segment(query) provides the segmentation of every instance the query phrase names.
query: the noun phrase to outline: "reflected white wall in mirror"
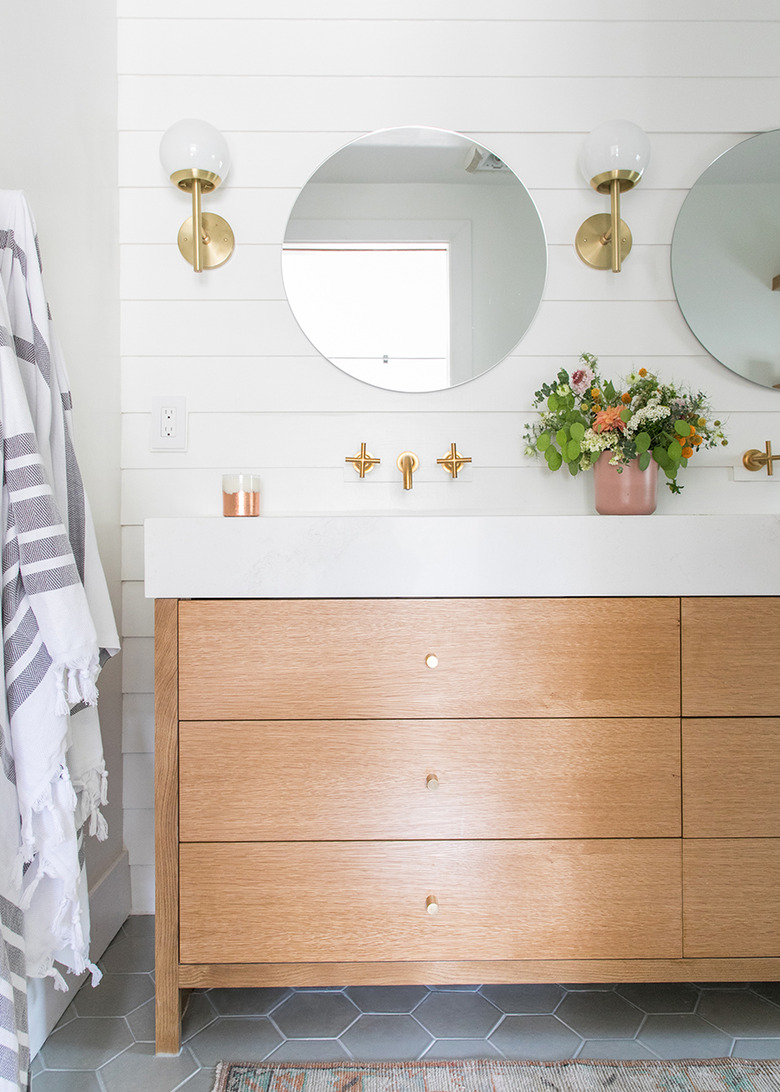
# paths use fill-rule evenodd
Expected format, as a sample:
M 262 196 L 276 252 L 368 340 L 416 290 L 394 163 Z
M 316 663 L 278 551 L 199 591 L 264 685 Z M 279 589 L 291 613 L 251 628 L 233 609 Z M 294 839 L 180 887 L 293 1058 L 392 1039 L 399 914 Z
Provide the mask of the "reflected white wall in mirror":
M 713 357 L 733 371 L 760 385 L 780 386 L 780 291 L 772 290 L 773 279 L 780 274 L 780 131 L 771 131 L 749 138 L 723 154 L 699 177 L 682 205 L 673 234 L 671 257 L 674 290 L 683 315 L 695 336 Z
M 392 390 L 438 390 L 468 381 L 497 364 L 513 350 L 530 325 L 541 301 L 546 274 L 546 242 L 538 213 L 521 180 L 492 153 L 460 134 L 417 127 L 382 131 L 360 138 L 333 154 L 311 178 L 296 201 L 286 229 L 282 259 L 285 288 L 293 313 L 311 342 L 324 356 L 356 378 Z M 417 289 L 406 283 L 405 293 L 391 290 L 387 280 L 367 279 L 361 293 L 336 285 L 336 273 L 327 268 L 330 262 L 344 264 L 344 252 L 378 253 L 374 265 L 387 268 L 390 254 L 421 253 Z M 440 274 L 431 255 L 445 254 L 448 274 L 446 306 L 440 304 Z M 330 313 L 327 335 L 320 319 L 324 298 Z M 299 260 L 305 250 L 319 253 L 309 264 Z M 443 336 L 441 315 L 448 312 Z

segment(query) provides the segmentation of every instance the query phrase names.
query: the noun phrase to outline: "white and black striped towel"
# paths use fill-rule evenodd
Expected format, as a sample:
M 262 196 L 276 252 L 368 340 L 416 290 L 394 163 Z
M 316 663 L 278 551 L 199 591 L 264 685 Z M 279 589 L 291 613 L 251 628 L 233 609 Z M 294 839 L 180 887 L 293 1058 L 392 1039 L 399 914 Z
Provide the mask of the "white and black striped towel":
M 17 899 L 23 909 L 28 976 L 51 976 L 64 988 L 55 960 L 77 974 L 92 966 L 89 959 L 89 921 L 83 860 L 80 850 L 81 825 L 88 819 L 91 833 L 106 836 L 99 805 L 106 800 L 106 776 L 96 709 L 96 681 L 102 662 L 118 650 L 119 643 L 87 502 L 72 445 L 68 381 L 46 304 L 34 222 L 23 192 L 0 190 L 0 410 L 2 481 L 2 605 L 5 700 L 1 709 L 5 780 L 14 781 L 18 800 L 16 879 L 23 891 Z

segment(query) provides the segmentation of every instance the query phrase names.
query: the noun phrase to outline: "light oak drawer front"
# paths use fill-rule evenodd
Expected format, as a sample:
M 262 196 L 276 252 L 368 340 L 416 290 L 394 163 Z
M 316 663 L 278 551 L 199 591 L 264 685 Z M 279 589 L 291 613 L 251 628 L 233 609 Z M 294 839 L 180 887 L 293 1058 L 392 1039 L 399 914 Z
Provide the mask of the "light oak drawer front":
M 683 721 L 683 812 L 684 832 L 687 837 L 780 837 L 780 718 L 735 718 L 701 719 L 690 718 Z
M 780 839 L 694 839 L 683 842 L 684 938 L 684 956 L 689 957 L 768 957 L 780 955 Z
M 628 841 L 371 842 L 187 844 L 180 846 L 180 959 L 184 963 L 565 958 L 680 957 L 681 951 L 680 840 L 642 840 Z M 429 900 L 436 899 L 438 914 L 428 912 Z
M 423 721 L 188 722 L 180 725 L 180 837 L 184 841 L 360 839 L 680 837 L 679 719 L 615 719 Z
M 780 710 L 780 673 L 776 669 L 780 656 L 780 597 L 725 597 L 721 598 L 687 598 L 682 600 L 683 648 L 683 675 L 682 692 L 683 714 L 691 716 L 773 716 Z
M 179 715 L 183 720 L 426 717 L 645 716 L 679 716 L 679 600 L 651 599 L 329 600 L 289 600 L 187 601 L 179 603 Z M 581 665 L 570 652 L 587 648 L 587 656 Z M 633 654 L 641 636 L 641 655 Z

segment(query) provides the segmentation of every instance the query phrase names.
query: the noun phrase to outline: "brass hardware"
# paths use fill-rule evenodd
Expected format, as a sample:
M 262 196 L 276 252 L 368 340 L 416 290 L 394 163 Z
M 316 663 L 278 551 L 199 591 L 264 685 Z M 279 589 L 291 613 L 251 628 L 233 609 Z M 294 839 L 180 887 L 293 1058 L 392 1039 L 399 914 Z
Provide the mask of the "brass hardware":
M 599 125 L 584 141 L 580 156 L 580 166 L 585 179 L 596 192 L 610 196 L 610 214 L 591 216 L 580 227 L 575 238 L 575 248 L 582 261 L 594 268 L 620 272 L 622 261 L 631 250 L 632 243 L 631 232 L 620 216 L 620 195 L 635 187 L 641 179 L 650 155 L 649 141 L 641 129 L 629 121 L 616 119 Z
M 361 479 L 376 466 L 380 464 L 381 460 L 372 456 L 366 449 L 366 443 L 361 443 L 359 454 L 345 458 L 345 462 L 352 464 Z
M 614 229 L 611 215 L 606 213 L 591 215 L 580 227 L 575 238 L 575 246 L 580 259 L 593 268 L 606 270 L 612 268 L 614 273 L 621 270 L 621 263 L 629 254 L 632 247 L 632 237 L 629 227 L 619 219 L 619 233 L 620 243 L 619 248 L 614 248 L 611 244 Z M 617 254 L 617 270 L 613 265 L 613 254 Z
M 397 459 L 397 467 L 402 472 L 403 478 L 403 486 L 404 490 L 411 490 L 413 486 L 413 473 L 419 468 L 419 461 L 417 456 L 412 452 L 407 451 L 401 453 Z
M 750 471 L 759 471 L 762 467 L 766 467 L 769 476 L 773 476 L 773 461 L 780 459 L 780 455 L 772 455 L 771 441 L 765 441 L 765 452 L 755 449 L 751 449 L 744 453 L 743 458 L 743 465 Z
M 455 442 L 450 445 L 450 451 L 448 455 L 442 458 L 437 459 L 437 464 L 443 466 L 451 475 L 453 479 L 457 479 L 459 471 L 464 465 L 472 462 L 471 457 L 465 457 L 460 455 L 457 450 Z
M 201 195 L 212 192 L 223 182 L 230 169 L 230 155 L 224 137 L 208 123 L 190 118 L 174 123 L 163 136 L 160 147 L 160 157 L 172 183 L 180 189 L 192 195 L 192 217 L 183 223 L 178 234 L 178 246 L 181 253 L 197 273 L 223 264 L 233 252 L 235 241 L 232 229 L 225 219 L 215 214 L 202 214 Z
M 438 657 L 434 654 L 428 654 L 425 658 L 425 662 L 428 667 L 433 669 L 437 667 L 439 662 Z
M 426 910 L 428 914 L 432 916 L 438 914 L 439 910 L 439 906 L 437 898 L 435 895 L 429 895 L 426 900 Z
M 426 781 L 426 788 L 430 790 L 436 790 L 439 786 L 439 782 L 438 778 L 436 774 L 431 773 L 427 776 Z

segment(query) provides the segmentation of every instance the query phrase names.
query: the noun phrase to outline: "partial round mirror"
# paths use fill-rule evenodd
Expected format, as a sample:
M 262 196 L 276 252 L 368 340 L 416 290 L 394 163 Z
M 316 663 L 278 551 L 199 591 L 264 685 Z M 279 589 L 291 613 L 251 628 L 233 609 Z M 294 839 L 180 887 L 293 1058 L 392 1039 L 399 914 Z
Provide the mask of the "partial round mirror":
M 780 130 L 753 136 L 721 155 L 697 180 L 683 203 L 674 231 L 671 252 L 672 279 L 677 300 L 689 327 L 707 351 L 726 367 L 757 384 L 780 387 Z
M 493 367 L 513 350 L 531 323 L 541 300 L 546 276 L 546 243 L 542 224 L 532 199 L 516 175 L 490 150 L 455 132 L 416 127 L 385 130 L 357 139 L 331 156 L 313 175 L 295 202 L 285 233 L 282 260 L 285 291 L 298 324 L 318 351 L 343 371 L 374 386 L 399 391 L 433 391 L 465 383 Z

